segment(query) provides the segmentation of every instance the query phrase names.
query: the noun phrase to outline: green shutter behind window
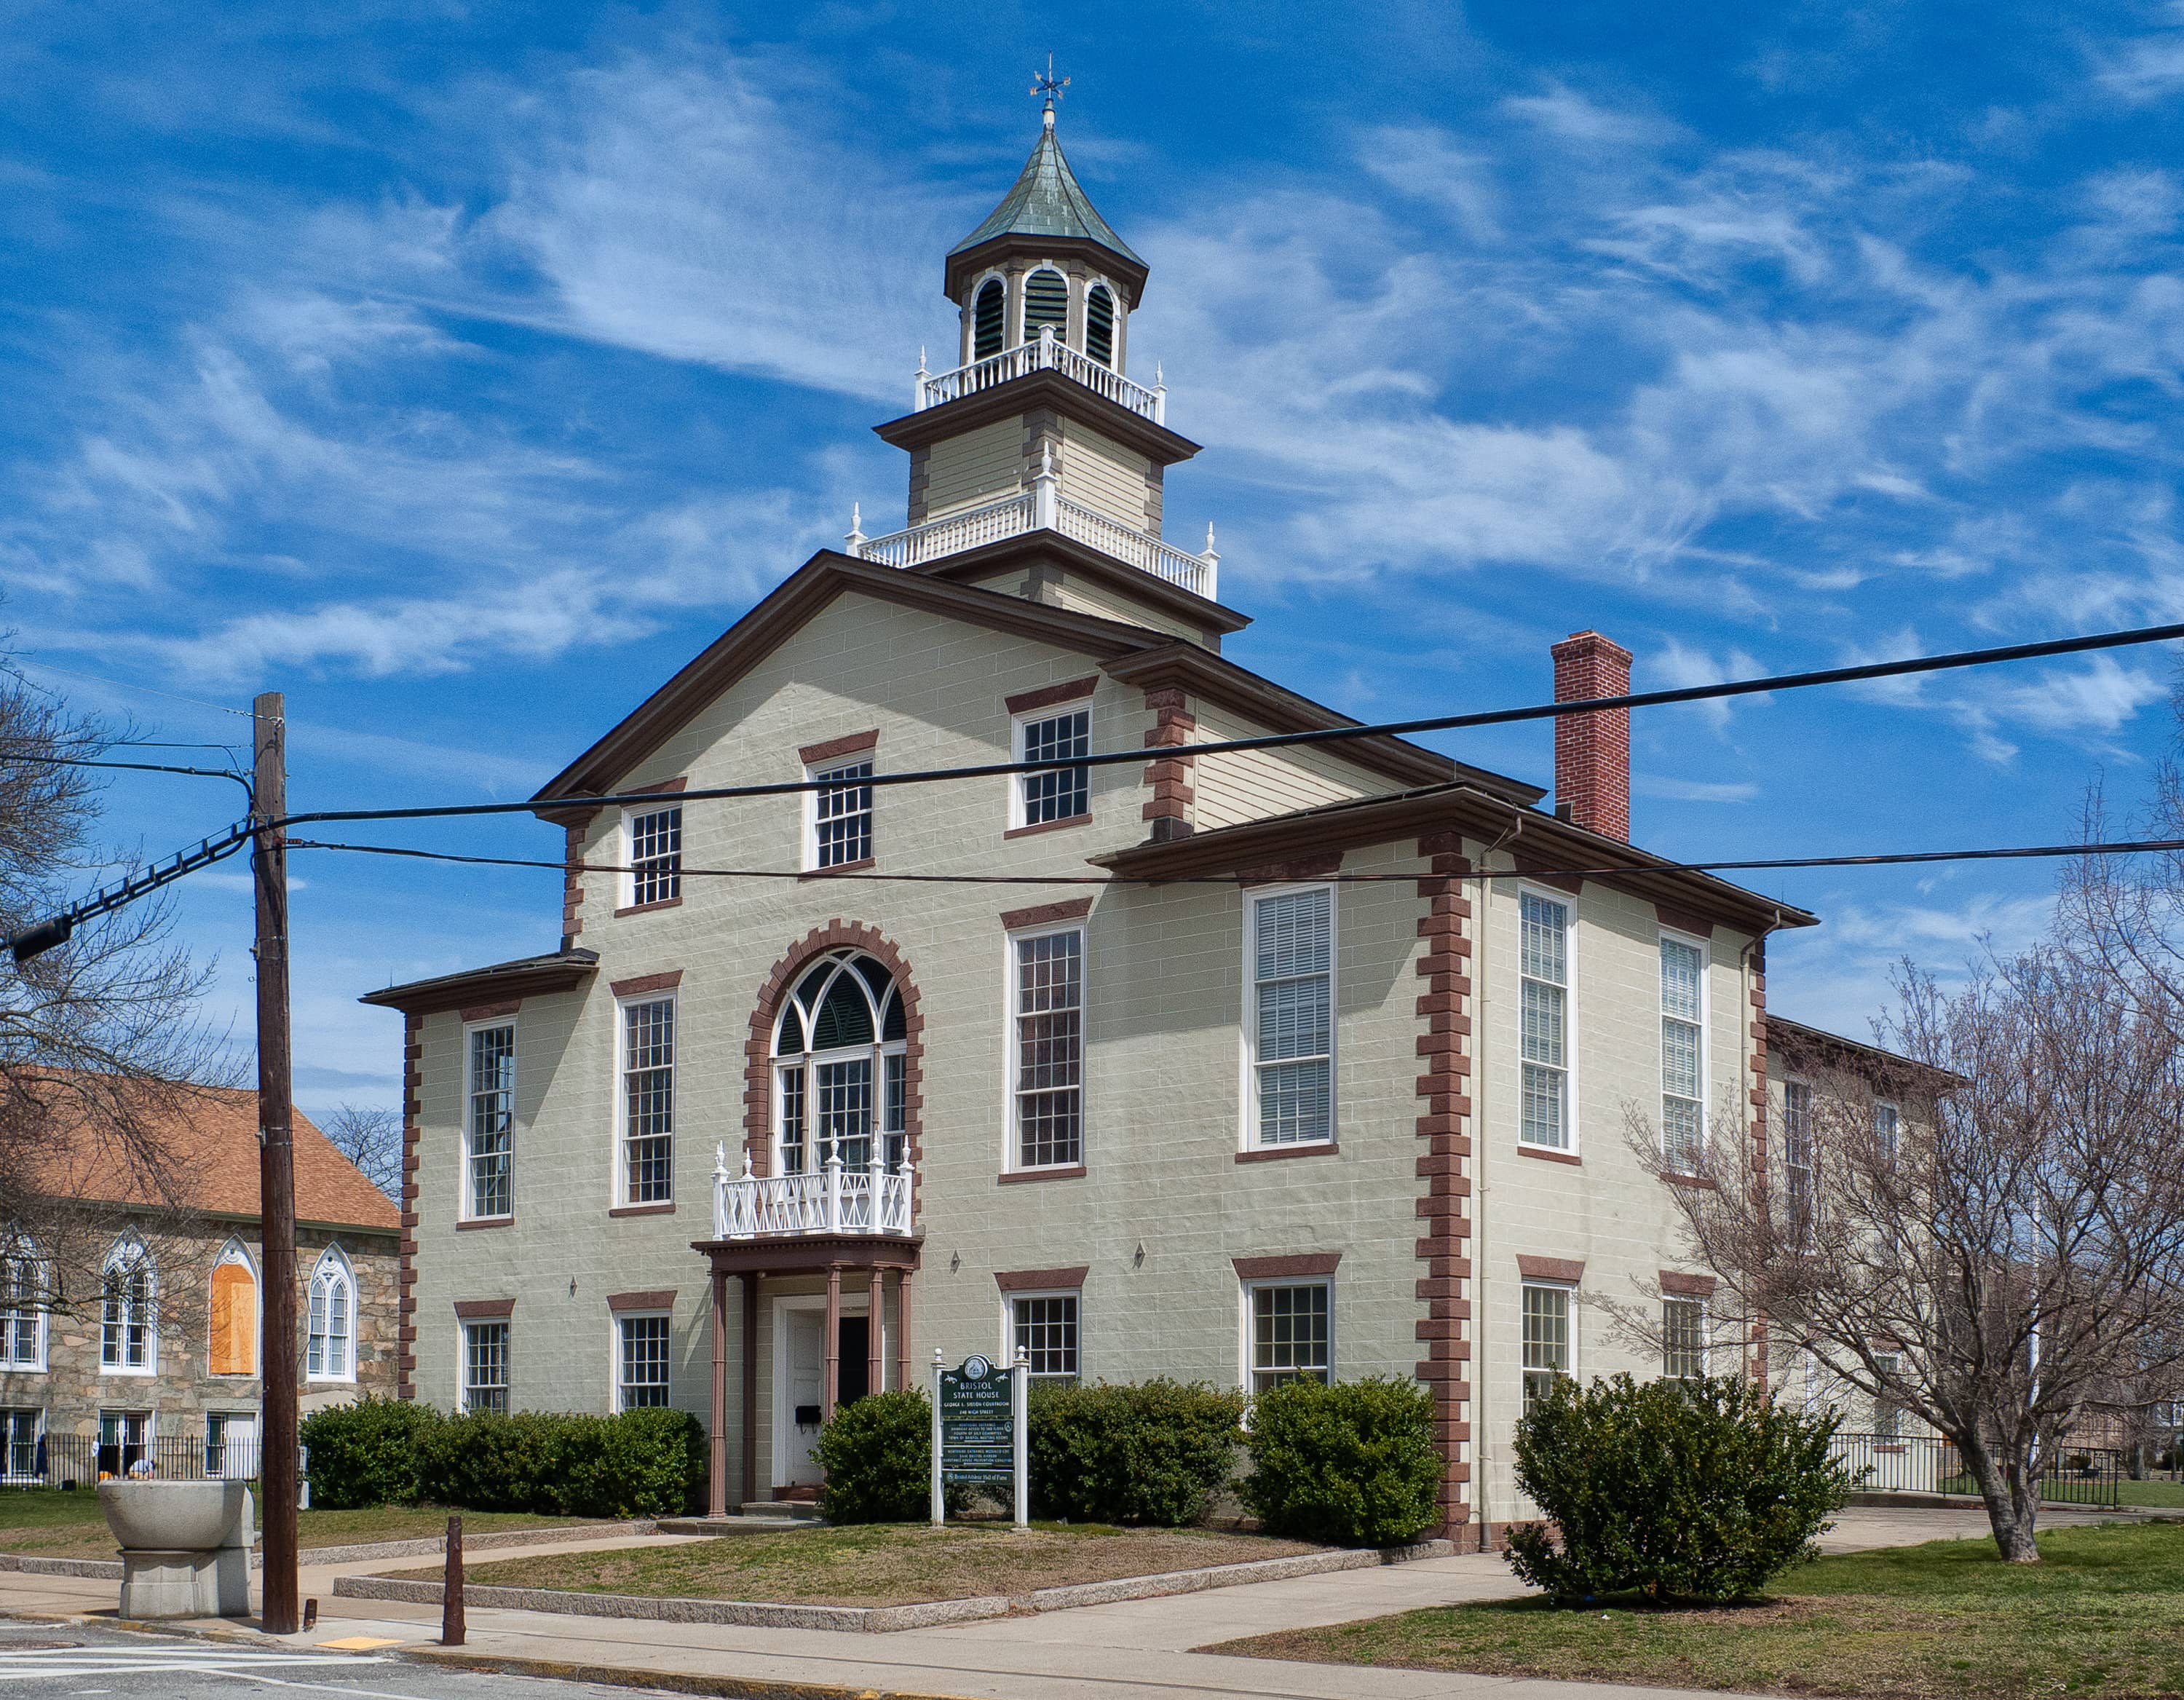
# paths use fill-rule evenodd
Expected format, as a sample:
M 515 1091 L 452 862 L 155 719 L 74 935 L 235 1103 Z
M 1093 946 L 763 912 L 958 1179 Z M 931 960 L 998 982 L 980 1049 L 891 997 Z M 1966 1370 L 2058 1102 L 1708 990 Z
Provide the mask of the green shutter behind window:
M 973 360 L 983 360 L 1002 351 L 1005 326 L 1005 285 L 998 279 L 991 279 L 982 287 L 976 299 L 973 323 Z
M 1095 285 L 1087 297 L 1086 351 L 1092 360 L 1106 365 L 1113 365 L 1114 304 L 1112 294 L 1104 286 Z
M 1024 339 L 1028 343 L 1038 342 L 1042 326 L 1052 324 L 1058 341 L 1065 337 L 1069 286 L 1060 273 L 1044 269 L 1032 273 L 1026 283 Z

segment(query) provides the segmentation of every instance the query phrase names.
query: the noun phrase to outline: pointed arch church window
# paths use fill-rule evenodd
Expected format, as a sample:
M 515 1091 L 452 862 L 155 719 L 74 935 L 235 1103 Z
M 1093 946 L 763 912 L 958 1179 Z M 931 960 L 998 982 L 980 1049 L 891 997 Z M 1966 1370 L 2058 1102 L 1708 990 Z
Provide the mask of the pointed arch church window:
M 1105 365 L 1113 366 L 1114 327 L 1115 311 L 1112 293 L 1103 285 L 1095 284 L 1088 293 L 1086 307 L 1086 352 L 1091 359 Z
M 1002 352 L 1005 339 L 1006 290 L 1002 281 L 996 278 L 987 280 L 977 294 L 973 312 L 973 360 L 983 360 Z
M 1039 342 L 1042 327 L 1050 324 L 1054 327 L 1057 342 L 1066 338 L 1068 298 L 1068 283 L 1058 271 L 1043 268 L 1032 273 L 1025 285 L 1024 341 L 1028 343 Z

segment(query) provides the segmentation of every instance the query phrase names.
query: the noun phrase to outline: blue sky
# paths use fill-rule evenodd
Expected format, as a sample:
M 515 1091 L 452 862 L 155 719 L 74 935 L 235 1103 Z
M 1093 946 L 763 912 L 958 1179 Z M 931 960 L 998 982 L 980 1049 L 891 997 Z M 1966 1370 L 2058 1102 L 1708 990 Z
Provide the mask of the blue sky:
M 2184 617 L 2179 517 L 2184 4 L 1258 6 L 950 7 L 467 7 L 386 3 L 343 8 L 0 6 L 0 588 L 31 676 L 170 739 L 230 740 L 254 690 L 288 692 L 298 807 L 522 797 L 863 508 L 868 532 L 900 523 L 905 466 L 867 427 L 904 410 L 920 344 L 951 345 L 939 258 L 1004 192 L 1037 132 L 1028 73 L 1049 47 L 1071 77 L 1061 134 L 1097 204 L 1153 268 L 1130 346 L 1137 376 L 1164 365 L 1173 424 L 1207 447 L 1168 484 L 1168 534 L 1192 544 L 1218 524 L 1225 598 L 1257 617 L 1228 653 L 1335 705 L 1378 719 L 1539 700 L 1552 639 L 1596 625 L 1635 649 L 1641 688 Z M 2169 655 L 2128 651 L 2094 660 L 1643 715 L 1635 728 L 1636 836 L 1674 856 L 1777 855 L 2056 839 L 2097 775 L 2130 802 L 2170 736 Z M 307 1107 L 395 1099 L 396 1023 L 352 1002 L 369 987 L 553 946 L 554 877 L 317 857 L 296 862 L 298 1091 Z M 1828 918 L 1774 950 L 1769 996 L 1786 1013 L 1862 1034 L 1902 952 L 1946 967 L 2040 927 L 2052 871 L 2030 867 L 1790 875 L 1763 883 Z M 228 820 L 231 789 L 150 778 L 114 789 L 116 836 L 164 851 Z M 184 888 L 185 936 L 221 962 L 220 1010 L 248 1010 L 248 886 L 235 863 Z M 555 854 L 558 834 L 522 820 L 389 835 L 484 853 Z M 1551 735 L 1530 727 L 1451 744 L 1468 759 L 1544 781 Z

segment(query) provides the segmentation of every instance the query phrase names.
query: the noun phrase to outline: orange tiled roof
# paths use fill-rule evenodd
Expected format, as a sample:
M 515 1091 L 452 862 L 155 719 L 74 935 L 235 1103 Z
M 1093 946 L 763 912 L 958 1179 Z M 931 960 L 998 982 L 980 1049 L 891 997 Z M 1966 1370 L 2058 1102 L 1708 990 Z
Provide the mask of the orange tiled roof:
M 189 1208 L 255 1219 L 259 1213 L 257 1094 L 248 1090 L 206 1089 L 191 1093 L 163 1137 L 175 1160 L 181 1196 L 174 1201 Z M 395 1206 L 299 1111 L 293 1116 L 293 1163 L 297 1218 L 303 1222 L 398 1233 L 400 1221 Z M 78 1137 L 58 1136 L 40 1181 L 50 1194 L 125 1205 L 158 1206 L 165 1203 L 127 1162 L 114 1141 L 82 1131 Z

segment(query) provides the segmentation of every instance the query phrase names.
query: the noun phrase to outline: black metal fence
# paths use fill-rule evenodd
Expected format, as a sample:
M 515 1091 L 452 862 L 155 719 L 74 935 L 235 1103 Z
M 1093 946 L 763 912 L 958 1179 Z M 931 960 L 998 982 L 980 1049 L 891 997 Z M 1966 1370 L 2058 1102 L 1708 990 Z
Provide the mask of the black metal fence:
M 148 1464 L 153 1478 L 168 1480 L 255 1480 L 259 1473 L 259 1437 L 253 1430 L 224 1433 L 216 1430 L 208 1433 L 162 1435 L 136 1441 L 102 1441 L 95 1436 L 52 1434 L 8 1445 L 0 1463 L 0 1488 L 87 1488 L 103 1479 L 121 1479 L 137 1473 L 139 1464 Z
M 1937 1436 L 1838 1432 L 1831 1443 L 1831 1455 L 1848 1463 L 1863 1491 L 1976 1495 L 1979 1489 L 1954 1444 Z M 2040 1485 L 2043 1502 L 2113 1507 L 2122 1502 L 2120 1485 L 2124 1477 L 2123 1454 L 2115 1449 L 2065 1446 L 2048 1458 Z

